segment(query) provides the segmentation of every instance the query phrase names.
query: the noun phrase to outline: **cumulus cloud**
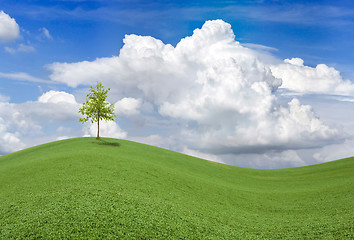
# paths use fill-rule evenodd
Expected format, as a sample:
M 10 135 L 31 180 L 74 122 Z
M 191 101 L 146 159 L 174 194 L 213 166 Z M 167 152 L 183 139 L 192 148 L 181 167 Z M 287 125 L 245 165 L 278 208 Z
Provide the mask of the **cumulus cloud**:
M 38 98 L 38 102 L 43 103 L 64 103 L 77 104 L 77 103 L 74 96 L 73 95 L 62 91 L 57 91 L 51 90 L 43 94 Z
M 48 129 L 49 129 L 56 125 L 76 123 L 78 127 L 80 125 L 77 121 L 79 116 L 78 111 L 79 105 L 76 101 L 74 95 L 61 91 L 55 91 L 51 90 L 41 95 L 38 99 L 38 101 L 30 101 L 23 103 L 9 103 L 5 97 L 0 103 L 0 155 L 5 154 L 22 149 L 22 148 L 42 143 L 46 141 L 56 140 L 58 132 L 51 133 Z M 62 131 L 59 133 L 64 133 L 74 134 L 71 131 Z M 63 127 L 60 129 L 72 129 Z
M 41 126 L 45 126 L 47 124 L 51 124 L 51 127 L 60 125 L 53 134 L 64 134 L 63 138 L 73 137 L 72 128 L 63 126 L 61 124 L 70 123 L 76 123 L 76 128 L 83 125 L 78 122 L 79 117 L 81 116 L 78 112 L 80 105 L 76 100 L 74 95 L 63 91 L 50 90 L 50 91 L 43 93 L 36 102 L 28 102 L 15 106 L 20 110 L 22 115 L 27 117 Z M 122 138 L 126 138 L 127 133 L 118 126 L 116 122 L 110 122 L 100 121 L 100 135 L 107 137 Z M 97 122 L 92 124 L 86 124 L 81 128 L 85 136 L 96 136 L 97 132 Z M 54 139 L 59 139 L 56 135 Z
M 64 83 L 71 87 L 76 87 L 81 84 L 89 85 L 94 83 L 98 81 L 104 81 L 101 79 L 106 79 L 114 74 L 112 71 L 116 72 L 118 75 L 118 71 L 114 70 L 117 67 L 115 63 L 115 57 L 110 58 L 101 58 L 97 59 L 94 63 L 86 61 L 77 63 L 54 63 L 47 66 L 48 70 L 52 70 L 52 74 L 50 76 L 51 80 L 62 83 Z M 91 74 L 91 78 L 87 77 Z M 71 75 L 72 72 L 75 76 Z M 90 72 L 84 72 L 88 70 Z
M 26 145 L 18 138 L 17 134 L 10 133 L 6 132 L 6 133 L 1 132 L 0 147 L 0 155 L 3 155 L 8 153 L 17 151 L 23 149 Z
M 140 99 L 130 98 L 124 98 L 115 103 L 115 110 L 118 115 L 123 115 L 127 116 L 140 114 L 139 113 L 139 108 L 141 107 L 142 103 Z
M 25 120 L 25 118 L 17 108 L 15 104 L 11 104 L 3 100 L 0 104 L 0 155 L 2 155 L 22 149 L 27 145 L 21 140 L 21 134 L 27 134 L 30 126 L 30 122 Z
M 110 87 L 117 102 L 115 107 L 123 114 L 145 114 L 139 110 L 143 103 L 152 105 L 150 117 L 169 120 L 171 127 L 166 130 L 166 134 L 174 137 L 176 142 L 185 146 L 186 151 L 204 154 L 211 154 L 217 157 L 226 154 L 256 153 L 265 155 L 271 151 L 279 151 L 288 156 L 294 156 L 292 150 L 315 147 L 337 139 L 340 134 L 339 130 L 330 127 L 316 117 L 310 106 L 302 105 L 298 99 L 293 99 L 286 104 L 280 104 L 277 97 L 277 90 L 289 79 L 273 70 L 284 67 L 307 69 L 299 60 L 290 60 L 278 66 L 269 64 L 264 54 L 254 49 L 247 48 L 236 41 L 231 25 L 220 20 L 206 22 L 201 29 L 194 30 L 193 35 L 183 39 L 174 47 L 159 40 L 148 36 L 125 35 L 124 44 L 118 56 L 74 63 L 53 63 L 47 67 L 52 71 L 50 78 L 54 81 L 64 83 L 72 87 L 94 84 L 98 80 Z M 337 76 L 335 70 L 321 66 L 315 69 L 315 75 Z M 91 135 L 96 134 L 93 129 Z
M 354 85 L 351 81 L 343 79 L 340 74 L 337 70 L 324 64 L 319 64 L 315 67 L 305 66 L 303 60 L 299 58 L 294 58 L 290 59 L 285 59 L 283 64 L 273 65 L 272 64 L 271 68 L 273 75 L 278 78 L 282 79 L 283 83 L 281 87 L 289 90 L 304 94 L 328 94 L 343 95 L 350 96 L 354 94 Z
M 127 137 L 127 132 L 126 132 L 120 128 L 116 122 L 111 121 L 105 122 L 107 121 L 100 121 L 100 137 L 107 137 L 123 139 Z M 87 136 L 96 137 L 97 135 L 97 127 L 98 129 L 97 123 L 91 123 L 90 125 L 86 125 L 86 127 L 84 130 L 84 136 L 89 137 Z
M 20 132 L 26 135 L 31 134 L 42 134 L 41 130 L 43 126 L 50 124 L 56 124 L 66 122 L 76 122 L 79 116 L 78 112 L 79 104 L 75 100 L 74 96 L 65 92 L 51 90 L 41 95 L 37 101 L 30 101 L 23 103 L 13 104 L 15 103 L 4 103 L 0 108 L 0 113 L 4 113 L 4 114 L 9 122 L 16 123 L 15 129 L 23 128 Z
M 8 132 L 10 131 L 8 125 L 3 118 L 0 117 L 0 155 L 2 155 L 22 149 L 26 146 L 19 138 L 19 133 L 17 132 Z
M 59 91 L 55 91 L 51 90 L 42 94 L 37 101 L 33 102 L 32 101 L 23 103 L 17 106 L 25 116 L 29 116 L 32 120 L 39 123 L 40 125 L 45 124 L 52 124 L 56 123 L 74 121 L 76 122 L 80 115 L 78 114 L 79 105 L 76 101 L 73 95 L 65 92 Z M 42 120 L 45 119 L 45 121 Z
M 20 37 L 20 33 L 19 26 L 16 22 L 14 18 L 12 18 L 7 14 L 2 11 L 0 11 L 0 41 L 3 42 L 10 42 L 15 40 L 19 38 Z
M 213 117 L 213 122 L 201 125 L 195 129 L 187 129 L 183 132 L 184 138 L 188 140 L 191 147 L 216 154 L 264 153 L 272 149 L 275 150 L 298 149 L 318 146 L 327 142 L 331 142 L 334 138 L 338 137 L 339 133 L 337 129 L 333 129 L 327 126 L 318 119 L 311 110 L 310 106 L 302 105 L 297 99 L 293 99 L 288 105 L 265 113 L 261 115 L 254 114 L 238 115 L 234 116 L 221 113 L 217 116 L 212 116 L 203 120 L 209 120 Z M 234 121 L 228 121 L 229 116 Z M 218 121 L 218 117 L 224 119 Z
M 114 101 L 117 115 L 122 116 L 122 121 L 129 119 L 129 125 L 126 121 L 122 126 L 138 124 L 147 126 L 143 134 L 132 136 L 115 122 L 100 122 L 100 135 L 105 137 L 126 138 L 182 152 L 215 161 L 234 164 L 243 166 L 269 168 L 300 166 L 307 164 L 297 153 L 298 149 L 320 148 L 341 138 L 341 133 L 338 129 L 328 126 L 315 115 L 311 107 L 303 104 L 296 98 L 288 100 L 285 104 L 279 100 L 278 88 L 282 88 L 303 93 L 313 93 L 308 90 L 315 80 L 328 82 L 314 93 L 329 93 L 344 94 L 350 90 L 350 83 L 343 80 L 335 69 L 320 65 L 315 68 L 304 66 L 302 59 L 288 59 L 280 64 L 264 52 L 275 50 L 257 46 L 247 46 L 236 41 L 231 25 L 219 20 L 207 22 L 191 36 L 184 38 L 174 47 L 159 40 L 148 36 L 125 35 L 124 44 L 118 56 L 74 63 L 54 63 L 47 66 L 52 72 L 50 76 L 52 81 L 66 84 L 72 87 L 92 85 L 101 80 L 105 86 L 112 88 L 109 97 Z M 0 107 L 0 113 L 5 123 L 13 122 L 11 126 L 3 123 L 2 142 L 14 142 L 22 136 L 25 131 L 40 135 L 42 130 L 48 124 L 61 126 L 55 133 L 54 139 L 74 136 L 67 122 L 77 122 L 79 105 L 73 95 L 67 92 L 51 90 L 42 94 L 37 101 L 18 104 L 3 103 Z M 44 81 L 23 73 L 0 73 L 0 77 L 40 82 Z M 85 136 L 97 136 L 97 123 L 84 125 L 82 130 Z M 290 80 L 291 71 L 298 71 L 302 78 L 300 86 L 297 90 Z M 313 154 L 313 158 L 322 159 L 325 151 L 321 154 Z
M 37 126 L 30 119 L 26 118 L 25 114 L 23 114 L 23 110 L 28 110 L 20 104 L 16 104 L 7 102 L 0 102 L 0 115 L 3 120 L 2 122 L 5 127 L 4 129 L 7 129 L 7 132 L 16 133 L 16 132 L 20 132 L 24 134 L 28 133 L 29 130 L 32 126 L 32 130 L 36 129 L 37 130 L 38 130 Z
M 49 141 L 80 136 L 80 131 L 75 131 L 74 128 L 81 128 L 85 136 L 96 136 L 97 132 L 97 123 L 83 125 L 78 122 L 79 116 L 78 110 L 80 105 L 76 100 L 74 95 L 63 91 L 50 90 L 39 96 L 37 101 L 30 101 L 23 103 L 9 103 L 8 98 L 0 96 L 0 155 L 6 154 L 15 151 L 31 146 Z M 120 128 L 116 122 L 110 122 L 100 121 L 100 135 L 105 137 L 122 138 L 127 138 L 127 133 Z M 135 109 L 140 105 L 131 99 L 123 99 L 121 102 L 128 114 L 134 113 Z M 57 125 L 57 131 L 50 131 L 56 127 Z

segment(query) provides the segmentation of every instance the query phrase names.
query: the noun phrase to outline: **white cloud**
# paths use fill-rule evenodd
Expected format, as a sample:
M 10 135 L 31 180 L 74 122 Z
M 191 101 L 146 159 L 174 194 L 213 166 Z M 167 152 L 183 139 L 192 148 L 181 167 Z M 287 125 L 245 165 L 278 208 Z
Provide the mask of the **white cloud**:
M 100 121 L 100 137 L 107 137 L 123 139 L 127 137 L 127 133 L 119 127 L 117 123 L 113 121 Z M 98 129 L 97 123 L 91 123 L 84 128 L 84 136 L 88 136 L 95 137 L 97 136 L 97 127 Z
M 11 97 L 0 94 L 0 102 L 9 102 L 10 98 Z
M 0 102 L 0 115 L 3 120 L 3 125 L 8 132 L 14 133 L 19 132 L 22 134 L 26 134 L 31 127 L 32 129 L 33 130 L 38 130 L 38 127 L 29 119 L 23 114 L 23 110 L 21 104 L 15 104 L 7 102 Z
M 157 134 L 153 134 L 144 137 L 138 136 L 140 137 L 130 137 L 128 138 L 129 140 L 145 144 L 155 146 L 162 148 L 178 151 L 178 150 L 182 150 L 181 145 L 179 145 L 173 137 L 165 137 Z
M 0 155 L 9 153 L 27 147 L 51 141 L 73 137 L 78 137 L 82 135 L 82 131 L 89 136 L 96 136 L 97 132 L 97 123 L 81 125 L 78 121 L 80 115 L 78 111 L 80 104 L 76 102 L 75 96 L 67 92 L 50 90 L 39 96 L 37 101 L 30 101 L 23 103 L 11 103 L 4 101 L 0 101 Z M 100 135 L 105 137 L 126 138 L 127 133 L 123 130 L 114 122 L 110 122 L 100 121 Z
M 297 151 L 293 150 L 286 150 L 284 151 L 270 151 L 266 153 L 262 154 L 258 154 L 254 153 L 231 155 L 232 154 L 222 156 L 222 159 L 225 164 L 235 165 L 238 166 L 250 168 L 257 168 L 268 169 L 281 168 L 298 167 L 307 165 L 312 163 L 308 159 L 304 160 L 298 155 Z
M 276 48 L 263 45 L 259 44 L 249 43 L 242 43 L 241 45 L 245 47 L 257 50 L 266 51 L 278 51 L 278 49 Z
M 15 40 L 19 38 L 20 37 L 20 33 L 19 26 L 16 22 L 14 18 L 12 18 L 7 14 L 2 11 L 0 11 L 0 41 L 3 42 L 10 42 Z
M 62 140 L 69 139 L 72 137 L 66 136 L 60 136 L 55 139 L 57 140 Z
M 259 163 L 257 164 L 258 166 L 263 165 L 263 168 L 270 168 L 291 167 L 296 167 L 305 166 L 306 162 L 300 158 L 296 151 L 292 150 L 284 150 L 286 151 L 278 152 L 272 152 L 264 154 L 265 159 L 261 162 L 264 164 Z
M 333 144 L 322 147 L 320 150 L 313 154 L 313 158 L 317 160 L 319 163 L 331 161 L 340 159 L 354 156 L 354 139 L 348 139 L 343 143 L 337 144 Z
M 47 66 L 48 69 L 53 71 L 50 76 L 51 80 L 58 82 L 64 83 L 71 87 L 76 87 L 81 84 L 89 85 L 91 84 L 95 84 L 96 81 L 102 81 L 102 79 L 106 79 L 111 76 L 114 76 L 112 72 L 116 72 L 117 76 L 119 74 L 118 70 L 114 70 L 117 66 L 115 62 L 115 57 L 110 58 L 101 58 L 97 59 L 94 63 L 86 61 L 82 62 L 69 64 L 70 63 L 54 63 Z M 75 74 L 74 78 L 71 74 Z M 87 77 L 91 74 L 91 78 Z
M 333 99 L 339 100 L 337 101 L 350 102 L 354 102 L 354 98 L 352 97 L 336 97 Z
M 34 52 L 35 50 L 35 48 L 34 47 L 30 45 L 26 45 L 21 43 L 17 48 L 5 47 L 4 46 L 5 51 L 10 52 L 8 53 L 14 54 L 18 52 L 26 52 L 24 53 Z
M 204 153 L 194 150 L 190 149 L 187 147 L 186 146 L 183 150 L 183 153 L 188 155 L 204 159 L 216 162 L 223 163 L 224 163 L 221 159 L 221 158 L 215 155 L 211 154 Z
M 5 154 L 23 149 L 26 145 L 18 138 L 18 134 L 8 133 L 10 132 L 3 133 L 5 132 L 0 132 L 1 137 L 0 138 L 0 155 L 4 155 Z
M 38 102 L 45 103 L 64 103 L 77 104 L 77 103 L 74 96 L 73 95 L 62 91 L 57 91 L 51 90 L 43 94 L 38 98 Z
M 321 122 L 314 114 L 311 110 L 310 106 L 303 105 L 296 99 L 288 103 L 288 107 L 282 107 L 260 115 L 249 113 L 244 116 L 230 113 L 219 113 L 218 115 L 205 118 L 204 121 L 212 119 L 213 122 L 208 122 L 196 129 L 188 129 L 184 131 L 184 138 L 190 140 L 189 145 L 195 148 L 210 152 L 216 154 L 263 153 L 273 149 L 277 150 L 296 149 L 314 147 L 335 140 L 339 135 L 338 130 L 330 128 Z M 218 118 L 225 118 L 219 121 Z M 226 118 L 230 117 L 231 121 Z
M 0 155 L 3 155 L 11 152 L 16 151 L 23 149 L 26 145 L 20 139 L 20 135 L 19 130 L 24 130 L 21 126 L 21 120 L 13 116 L 9 120 L 8 115 L 8 113 L 10 109 L 8 104 L 4 103 L 0 103 L 0 117 L 0 131 Z
M 0 77 L 3 78 L 11 79 L 21 81 L 37 82 L 40 83 L 52 83 L 50 84 L 56 83 L 51 81 L 50 81 L 35 77 L 30 75 L 26 73 L 21 72 L 13 73 L 6 73 L 0 72 Z
M 51 40 L 53 39 L 48 29 L 44 27 L 40 28 L 39 30 L 42 34 L 44 38 Z
M 354 94 L 354 84 L 348 80 L 344 80 L 341 76 L 339 72 L 335 69 L 324 64 L 319 64 L 314 68 L 308 66 L 304 66 L 304 61 L 299 58 L 293 58 L 291 59 L 285 59 L 283 64 L 273 65 L 272 64 L 271 68 L 273 75 L 278 78 L 282 79 L 283 83 L 281 87 L 286 89 L 304 94 L 309 94 L 313 93 L 318 94 L 328 94 L 343 95 L 350 96 Z
M 142 105 L 142 103 L 140 99 L 130 98 L 124 98 L 115 103 L 115 110 L 117 114 L 117 115 L 121 115 L 121 114 L 125 116 L 135 115 L 139 114 L 139 109 Z
M 68 137 L 79 136 L 80 131 L 71 131 L 71 128 L 67 127 L 58 128 L 58 131 L 51 132 L 50 130 L 53 126 L 66 124 L 70 126 L 72 124 L 78 128 L 82 126 L 78 121 L 79 116 L 78 112 L 79 104 L 75 101 L 75 97 L 71 94 L 65 92 L 52 90 L 45 93 L 38 98 L 38 101 L 30 101 L 23 103 L 10 103 L 5 100 L 0 102 L 0 155 L 5 154 L 48 141 L 53 141 L 58 137 L 58 133 L 67 135 Z
M 43 118 L 48 122 L 54 123 L 55 122 L 61 122 L 77 120 L 80 116 L 78 112 L 79 108 L 79 104 L 76 102 L 75 97 L 71 94 L 62 91 L 58 91 L 50 90 L 40 96 L 36 102 L 27 102 L 20 105 L 23 113 L 27 116 L 31 116 L 31 118 L 41 123 Z
M 170 128 L 164 137 L 171 136 L 188 151 L 216 155 L 251 153 L 266 154 L 270 151 L 278 151 L 282 152 L 296 149 L 317 147 L 340 138 L 340 131 L 328 126 L 317 118 L 310 106 L 303 105 L 296 98 L 283 106 L 279 103 L 276 92 L 282 85 L 282 79 L 274 77 L 273 68 L 267 61 L 264 53 L 244 47 L 236 40 L 230 25 L 220 20 L 206 22 L 201 29 L 196 29 L 192 36 L 184 38 L 174 47 L 155 38 L 132 35 L 126 35 L 119 55 L 108 58 L 99 58 L 91 62 L 87 61 L 74 63 L 55 63 L 48 66 L 52 73 L 49 77 L 54 81 L 61 82 L 73 87 L 93 84 L 98 80 L 110 87 L 115 100 L 122 99 L 115 105 L 122 114 L 145 114 L 138 110 L 142 102 L 153 105 L 151 116 L 157 120 L 161 118 L 170 120 Z M 327 67 L 319 66 L 315 74 L 337 76 L 335 70 Z M 283 64 L 292 67 L 308 70 L 296 59 Z M 294 152 L 285 152 L 289 155 Z

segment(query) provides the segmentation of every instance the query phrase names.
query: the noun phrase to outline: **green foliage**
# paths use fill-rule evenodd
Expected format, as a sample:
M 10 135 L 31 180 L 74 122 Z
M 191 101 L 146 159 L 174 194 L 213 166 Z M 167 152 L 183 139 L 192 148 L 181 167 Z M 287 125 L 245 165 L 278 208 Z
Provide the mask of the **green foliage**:
M 90 120 L 92 123 L 97 122 L 98 124 L 98 128 L 97 139 L 99 139 L 99 124 L 100 120 L 113 121 L 116 116 L 114 113 L 114 105 L 106 102 L 107 94 L 111 88 L 104 89 L 101 82 L 97 82 L 96 87 L 90 86 L 89 92 L 86 97 L 86 101 L 79 110 L 79 114 L 80 113 L 86 117 L 84 117 L 79 119 L 79 123 L 80 122 L 84 123 Z
M 128 141 L 103 138 L 97 141 L 92 138 L 77 138 L 50 143 L 0 157 L 0 239 L 354 239 L 354 233 L 354 158 L 345 159 L 312 166 L 291 169 L 269 170 L 246 169 L 220 164 L 149 146 Z

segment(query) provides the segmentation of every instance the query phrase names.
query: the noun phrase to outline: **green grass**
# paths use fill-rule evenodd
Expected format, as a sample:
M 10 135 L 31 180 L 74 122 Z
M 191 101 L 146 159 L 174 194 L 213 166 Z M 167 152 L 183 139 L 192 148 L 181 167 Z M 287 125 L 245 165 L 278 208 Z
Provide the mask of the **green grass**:
M 274 170 L 262 170 L 241 168 L 215 163 L 147 145 L 121 140 L 112 139 L 76 138 L 42 145 L 0 157 L 0 239 L 58 239 L 62 238 L 87 239 L 312 239 L 354 239 L 354 158 L 350 158 L 317 165 L 298 168 Z

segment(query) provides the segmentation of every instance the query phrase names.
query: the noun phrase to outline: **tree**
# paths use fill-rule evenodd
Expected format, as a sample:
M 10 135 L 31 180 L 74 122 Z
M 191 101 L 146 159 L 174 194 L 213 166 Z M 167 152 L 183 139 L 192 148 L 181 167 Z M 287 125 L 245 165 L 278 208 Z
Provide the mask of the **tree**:
M 109 103 L 105 101 L 107 97 L 107 94 L 110 88 L 104 90 L 102 83 L 97 81 L 96 87 L 90 86 L 89 92 L 86 97 L 86 101 L 79 110 L 79 114 L 80 113 L 86 117 L 84 117 L 79 119 L 79 122 L 85 123 L 90 119 L 92 123 L 97 122 L 98 130 L 96 139 L 99 139 L 99 128 L 100 120 L 110 121 L 114 121 L 116 117 L 114 113 L 114 105 Z

